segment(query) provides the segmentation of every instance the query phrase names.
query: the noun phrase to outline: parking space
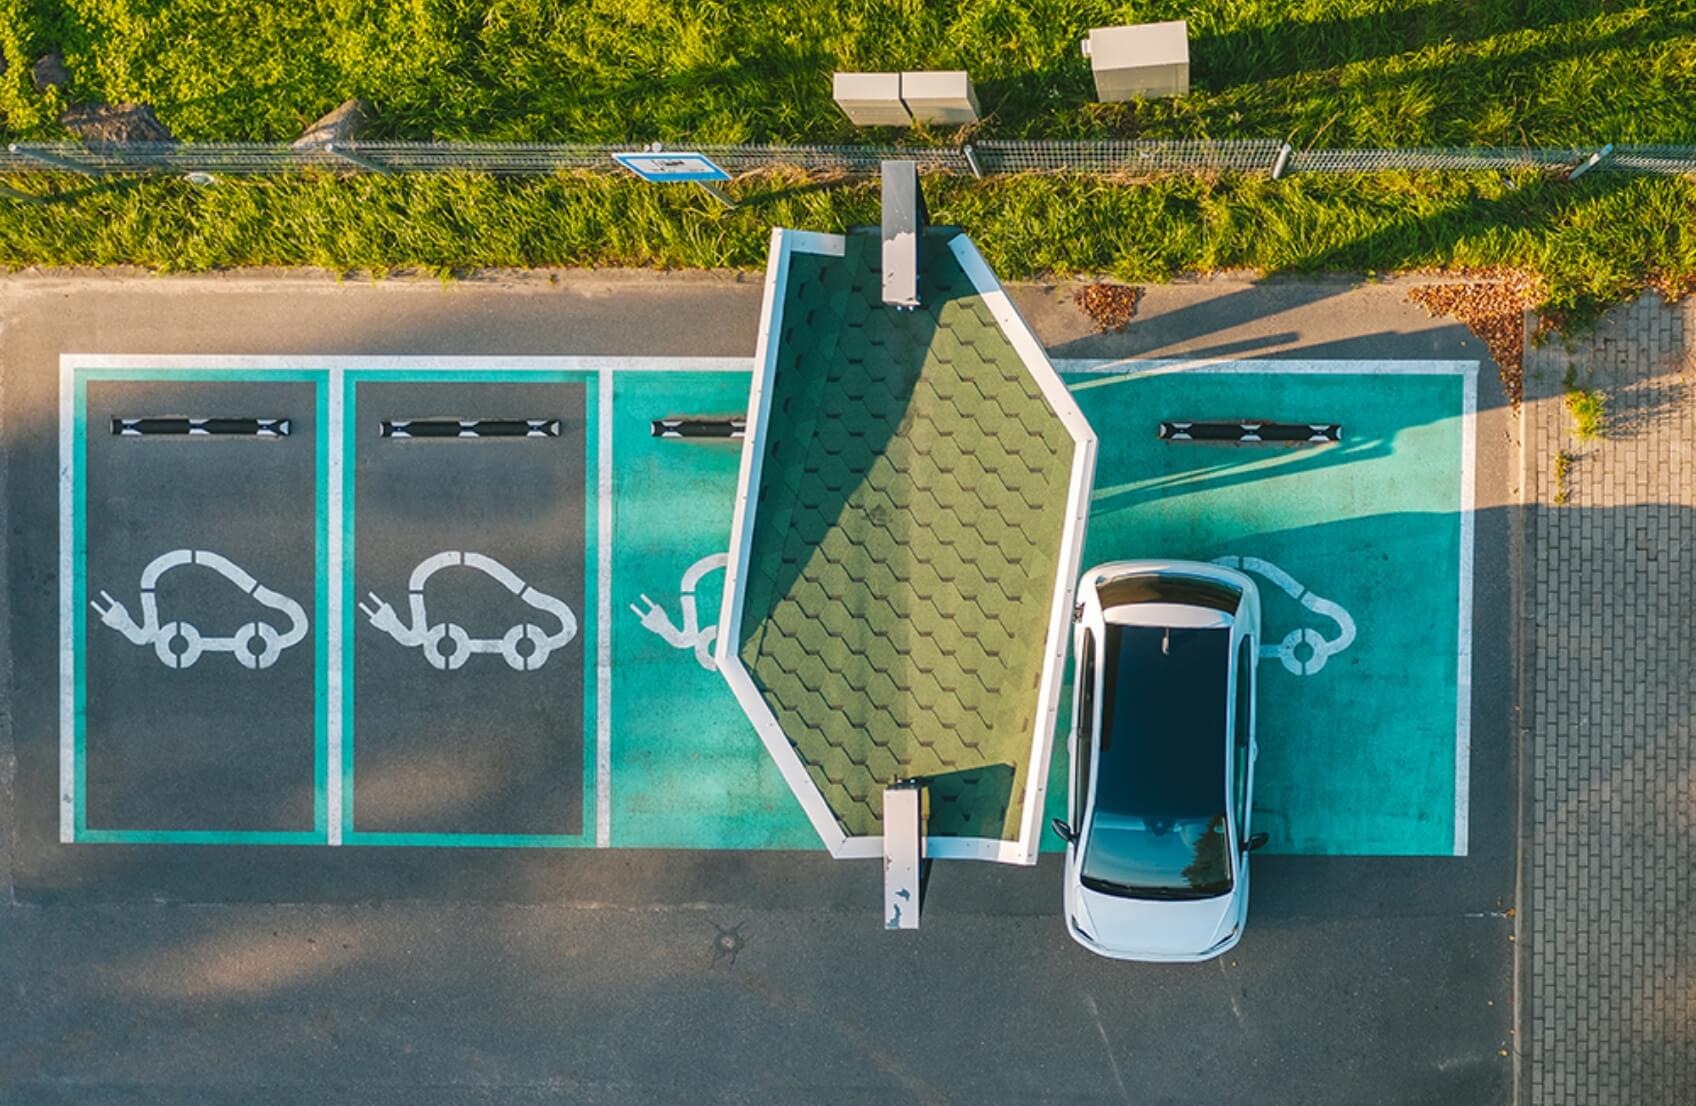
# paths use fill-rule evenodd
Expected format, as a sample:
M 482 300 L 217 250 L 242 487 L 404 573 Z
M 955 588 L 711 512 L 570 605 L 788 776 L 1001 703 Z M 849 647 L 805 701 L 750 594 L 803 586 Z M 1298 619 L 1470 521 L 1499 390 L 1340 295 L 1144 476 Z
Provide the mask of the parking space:
M 748 372 L 624 372 L 615 377 L 613 415 L 613 724 L 609 763 L 613 846 L 818 849 L 818 836 L 712 661 L 742 440 L 654 438 L 650 420 L 679 416 L 741 416 L 749 390 Z
M 594 383 L 580 374 L 412 374 L 401 372 L 346 373 L 343 434 L 351 468 L 344 473 L 344 613 L 343 842 L 383 844 L 574 844 L 593 834 L 591 747 L 595 625 L 586 580 L 593 568 L 594 450 L 586 394 Z
M 323 779 L 325 719 L 318 691 L 326 655 L 320 632 L 324 523 L 319 493 L 325 380 L 321 373 L 219 374 L 210 379 L 169 371 L 122 375 L 94 372 L 77 379 L 73 402 L 79 464 L 70 467 L 74 558 L 62 581 L 76 664 L 64 691 L 64 829 L 90 841 L 308 842 L 322 840 L 325 830 Z
M 1185 370 L 1160 365 L 1102 365 L 1069 376 L 1070 386 L 1101 440 L 1085 563 L 1137 558 L 1215 559 L 1245 569 L 1257 581 L 1263 602 L 1254 825 L 1271 833 L 1270 851 L 1301 854 L 1464 855 L 1469 846 L 1472 429 L 1476 365 L 1472 362 L 1278 362 L 1235 362 Z M 1173 440 L 1159 435 L 1162 421 L 1340 426 L 1340 442 L 1302 443 Z
M 74 456 L 62 506 L 79 535 L 67 652 L 63 832 L 79 841 L 814 849 L 818 840 L 712 663 L 740 439 L 651 437 L 653 419 L 739 415 L 749 386 L 745 362 L 527 359 L 517 362 L 66 370 L 75 405 Z M 1283 853 L 1445 855 L 1467 851 L 1471 363 L 1283 363 L 1060 365 L 1102 442 L 1085 562 L 1136 557 L 1226 558 L 1257 576 L 1265 606 L 1256 820 Z M 1340 424 L 1340 442 L 1271 445 L 1161 439 L 1159 423 L 1197 420 Z M 112 419 L 166 416 L 289 420 L 288 434 L 226 433 L 112 433 Z M 225 592 L 260 612 L 231 612 Z
M 64 595 L 61 838 L 81 842 L 539 847 L 815 848 L 817 838 L 711 662 L 740 440 L 652 438 L 651 421 L 669 416 L 739 415 L 749 387 L 745 361 L 674 359 L 662 366 L 627 359 L 313 363 L 245 359 L 241 366 L 163 368 L 141 358 L 136 368 L 67 364 L 63 522 L 77 528 L 74 587 Z M 223 610 L 230 595 L 277 596 L 263 619 Z M 210 434 L 181 420 L 250 417 Z M 276 656 L 238 654 L 266 635 Z

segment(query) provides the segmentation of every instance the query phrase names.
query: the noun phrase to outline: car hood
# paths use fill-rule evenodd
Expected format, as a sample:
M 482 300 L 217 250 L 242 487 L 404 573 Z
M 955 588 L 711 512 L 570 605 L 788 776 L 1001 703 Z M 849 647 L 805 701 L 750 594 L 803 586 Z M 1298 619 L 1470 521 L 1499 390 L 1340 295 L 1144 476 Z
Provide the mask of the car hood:
M 1207 899 L 1176 901 L 1140 900 L 1099 893 L 1078 885 L 1076 903 L 1078 920 L 1094 944 L 1109 952 L 1131 956 L 1182 957 L 1202 955 L 1225 939 L 1237 917 L 1236 891 Z

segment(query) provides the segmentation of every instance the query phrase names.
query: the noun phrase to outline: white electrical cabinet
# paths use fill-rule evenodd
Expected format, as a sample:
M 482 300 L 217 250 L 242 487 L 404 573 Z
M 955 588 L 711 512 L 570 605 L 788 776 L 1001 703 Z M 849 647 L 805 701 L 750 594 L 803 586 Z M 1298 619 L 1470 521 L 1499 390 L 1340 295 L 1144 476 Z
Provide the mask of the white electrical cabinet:
M 899 72 L 875 73 L 850 73 L 836 72 L 833 78 L 833 98 L 850 121 L 859 126 L 911 126 L 912 116 L 901 97 L 902 76 Z
M 901 98 L 916 123 L 958 125 L 978 122 L 980 110 L 973 86 L 967 71 L 906 71 L 901 74 Z
M 1105 102 L 1125 101 L 1138 97 L 1184 96 L 1189 90 L 1190 61 L 1187 21 L 1177 21 L 1093 29 L 1080 46 L 1091 62 L 1098 100 Z

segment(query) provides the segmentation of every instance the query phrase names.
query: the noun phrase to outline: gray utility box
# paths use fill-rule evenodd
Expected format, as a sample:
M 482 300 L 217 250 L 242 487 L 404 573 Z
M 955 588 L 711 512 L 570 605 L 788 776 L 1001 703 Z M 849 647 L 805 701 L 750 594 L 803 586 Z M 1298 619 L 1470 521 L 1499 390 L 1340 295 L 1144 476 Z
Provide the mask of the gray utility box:
M 1189 90 L 1189 47 L 1186 21 L 1179 21 L 1093 29 L 1082 43 L 1082 51 L 1091 61 L 1098 100 L 1104 102 L 1126 101 L 1136 97 L 1159 97 L 1185 95 Z
M 910 126 L 913 117 L 901 98 L 901 74 L 897 72 L 879 73 L 838 73 L 833 76 L 833 97 L 850 121 L 859 126 Z
M 981 113 L 972 83 L 967 71 L 904 71 L 901 75 L 901 98 L 916 123 L 958 125 L 977 122 Z

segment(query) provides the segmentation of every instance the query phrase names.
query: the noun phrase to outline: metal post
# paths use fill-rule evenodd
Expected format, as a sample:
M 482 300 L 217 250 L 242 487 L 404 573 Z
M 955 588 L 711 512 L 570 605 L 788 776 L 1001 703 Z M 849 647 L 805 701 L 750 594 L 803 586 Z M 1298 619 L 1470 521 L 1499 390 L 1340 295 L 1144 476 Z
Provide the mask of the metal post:
M 1280 180 L 1286 172 L 1292 152 L 1292 146 L 1286 141 L 1279 151 L 1271 171 L 1271 180 Z
M 15 143 L 10 143 L 8 147 L 9 152 L 29 158 L 55 168 L 88 176 L 99 176 L 104 174 L 104 170 L 79 162 Z
M 695 181 L 701 188 L 720 203 L 727 209 L 734 210 L 738 205 L 737 201 L 716 185 L 705 181 Z
M 961 147 L 961 151 L 974 177 L 982 180 L 984 174 L 978 161 L 975 156 L 974 146 L 968 142 Z
M 323 147 L 325 151 L 341 158 L 363 169 L 383 175 L 393 175 L 394 171 L 391 167 L 375 159 L 348 149 L 333 143 L 326 143 Z
M 1574 181 L 1595 167 L 1612 154 L 1614 147 L 1613 143 L 1608 143 L 1598 151 L 1594 153 L 1584 162 L 1572 169 L 1566 177 L 1566 181 Z
M 889 929 L 919 929 L 925 869 L 923 819 L 924 787 L 915 781 L 907 780 L 891 784 L 883 790 L 884 902 L 884 928 Z

